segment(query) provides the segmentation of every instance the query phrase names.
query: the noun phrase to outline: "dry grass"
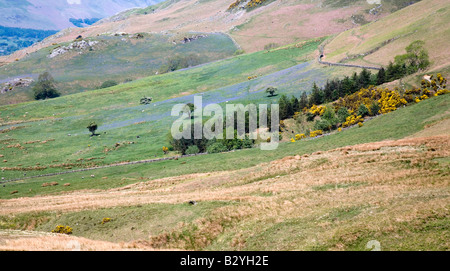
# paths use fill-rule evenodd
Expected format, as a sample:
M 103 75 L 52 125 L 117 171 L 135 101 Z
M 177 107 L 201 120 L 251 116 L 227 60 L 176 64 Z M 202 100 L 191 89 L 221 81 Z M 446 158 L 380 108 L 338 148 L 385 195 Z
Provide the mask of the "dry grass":
M 240 203 L 218 208 L 212 216 L 201 218 L 189 224 L 180 224 L 177 228 L 145 240 L 136 240 L 133 245 L 153 248 L 176 249 L 201 249 L 210 245 L 218 236 L 232 232 L 234 237 L 226 245 L 240 249 L 245 247 L 245 238 L 250 238 L 256 232 L 265 230 L 266 225 L 299 218 L 319 221 L 321 226 L 310 234 L 317 235 L 314 242 L 326 242 L 338 236 L 343 238 L 333 250 L 345 249 L 353 237 L 345 236 L 354 229 L 383 232 L 395 231 L 398 223 L 412 223 L 421 217 L 430 215 L 431 210 L 446 218 L 450 201 L 448 166 L 439 165 L 434 159 L 449 157 L 450 151 L 448 135 L 377 142 L 346 147 L 324 152 L 318 152 L 308 155 L 289 157 L 241 170 L 188 175 L 144 182 L 106 191 L 79 191 L 65 194 L 6 200 L 0 200 L 0 215 L 48 211 L 71 212 L 93 209 L 156 203 L 180 204 L 187 200 L 206 201 L 230 201 Z M 358 208 L 358 219 L 350 222 L 320 222 L 322 217 L 330 217 L 330 210 Z M 296 244 L 301 250 L 312 245 L 309 239 Z M 9 249 L 22 249 L 23 243 L 10 243 Z M 40 241 L 39 237 L 29 244 L 33 249 Z M 191 235 L 188 239 L 185 235 L 186 231 Z
M 0 231 L 0 251 L 12 251 L 10 250 L 18 251 L 118 251 L 141 250 L 149 250 L 148 247 L 139 246 L 136 244 L 129 244 L 123 243 L 119 244 L 108 242 L 91 240 L 67 235 L 46 233 L 25 231 Z
M 303 193 L 306 187 L 331 183 L 341 183 L 347 180 L 352 182 L 363 181 L 381 182 L 403 178 L 420 179 L 424 176 L 413 176 L 424 169 L 398 167 L 394 162 L 403 160 L 407 158 L 413 163 L 425 163 L 436 157 L 445 157 L 449 155 L 448 136 L 439 137 L 405 139 L 396 141 L 384 141 L 353 146 L 326 152 L 318 152 L 306 157 L 302 156 L 288 157 L 273 162 L 242 170 L 196 174 L 168 178 L 135 184 L 121 188 L 104 191 L 78 191 L 62 195 L 42 196 L 5 200 L 0 201 L 2 208 L 0 214 L 5 215 L 36 211 L 56 211 L 71 212 L 80 210 L 149 203 L 182 203 L 189 199 L 195 199 L 205 201 L 221 200 L 257 201 L 262 199 L 251 194 L 262 190 L 278 193 Z M 431 147 L 424 149 L 423 145 Z M 431 175 L 427 178 L 436 177 Z

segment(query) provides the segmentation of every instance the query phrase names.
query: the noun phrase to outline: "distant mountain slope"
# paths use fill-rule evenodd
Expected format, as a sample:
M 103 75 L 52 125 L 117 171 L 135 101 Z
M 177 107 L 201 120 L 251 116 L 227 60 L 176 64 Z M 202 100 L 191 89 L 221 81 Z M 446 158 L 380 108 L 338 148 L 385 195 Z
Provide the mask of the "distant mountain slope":
M 229 34 L 246 52 L 253 52 L 261 50 L 268 46 L 289 44 L 313 38 L 337 34 L 341 32 L 381 18 L 407 5 L 418 1 L 392 0 L 380 0 L 382 4 L 376 4 L 380 1 L 355 0 L 335 1 L 323 0 L 268 0 L 249 9 L 237 7 L 230 9 L 235 0 L 167 0 L 151 7 L 126 11 L 101 21 L 90 27 L 65 30 L 35 47 L 18 53 L 2 62 L 10 62 L 40 48 L 48 46 L 54 43 L 66 42 L 74 39 L 79 35 L 86 37 L 92 37 L 106 33 L 124 32 L 129 33 L 152 32 L 220 32 Z M 240 1 L 244 4 L 250 1 Z
M 104 81 L 112 80 L 119 83 L 153 75 L 160 72 L 160 68 L 167 64 L 168 60 L 177 56 L 181 59 L 182 57 L 189 58 L 193 65 L 214 61 L 232 56 L 238 48 L 228 36 L 220 33 L 206 35 L 200 34 L 193 34 L 182 36 L 193 39 L 189 42 L 185 42 L 183 38 L 172 35 L 155 34 L 125 35 L 103 35 L 88 39 L 55 45 L 48 48 L 44 48 L 20 60 L 3 67 L 0 73 L 0 90 L 3 82 L 7 82 L 16 78 L 25 78 L 29 77 L 37 79 L 40 73 L 47 70 L 59 82 L 58 87 L 62 95 L 71 94 L 86 90 L 92 90 L 98 88 Z M 0 104 L 28 101 L 33 99 L 31 88 L 19 88 L 0 95 Z
M 16 27 L 37 29 L 46 30 L 59 30 L 70 27 L 74 27 L 77 23 L 77 20 L 87 20 L 88 24 L 93 18 L 97 19 L 105 18 L 127 9 L 141 7 L 146 7 L 162 1 L 163 0 L 103 0 L 99 1 L 95 0 L 54 0 L 50 1 L 46 0 L 0 0 L 0 8 L 2 15 L 0 18 L 0 25 L 10 27 Z

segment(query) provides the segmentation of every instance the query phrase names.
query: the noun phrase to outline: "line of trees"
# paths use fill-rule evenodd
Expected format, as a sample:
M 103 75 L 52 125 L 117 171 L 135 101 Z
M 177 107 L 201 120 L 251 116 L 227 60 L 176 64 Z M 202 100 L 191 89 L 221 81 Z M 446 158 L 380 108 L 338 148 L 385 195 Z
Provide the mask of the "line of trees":
M 381 68 L 377 73 L 373 73 L 367 69 L 363 69 L 359 74 L 355 72 L 352 76 L 346 76 L 342 79 L 336 79 L 328 80 L 324 86 L 320 87 L 314 82 L 309 96 L 304 92 L 299 99 L 293 96 L 289 98 L 285 95 L 281 95 L 279 102 L 280 108 L 280 118 L 281 120 L 293 117 L 295 112 L 299 112 L 305 108 L 330 102 L 337 100 L 342 97 L 353 94 L 363 88 L 380 85 L 397 80 L 403 77 L 425 69 L 431 64 L 427 50 L 424 48 L 425 42 L 420 40 L 416 40 L 406 47 L 406 54 L 396 56 L 394 62 L 391 61 L 386 68 Z
M 208 152 L 209 153 L 215 153 L 240 149 L 251 148 L 255 145 L 255 140 L 249 138 L 249 133 L 256 132 L 250 129 L 250 114 L 248 110 L 244 112 L 243 111 L 245 118 L 243 122 L 245 129 L 243 139 L 238 139 L 238 129 L 237 131 L 239 116 L 243 112 L 239 109 L 234 112 L 233 122 L 234 132 L 234 138 L 230 139 L 226 137 L 227 125 L 231 122 L 227 119 L 223 121 L 223 139 L 207 139 L 203 134 L 202 139 L 195 139 L 194 131 L 195 131 L 193 119 L 191 122 L 191 137 L 189 138 L 174 139 L 170 131 L 168 135 L 168 140 L 172 150 L 177 151 L 183 154 L 192 154 Z M 271 110 L 270 106 L 267 110 L 267 127 L 270 132 L 272 125 Z M 187 104 L 192 114 L 195 108 L 193 104 Z M 260 117 L 256 118 L 256 127 L 260 127 Z M 259 117 L 259 108 L 256 108 L 256 115 Z M 203 123 L 207 122 L 208 120 L 204 118 Z M 211 127 L 216 131 L 215 126 Z

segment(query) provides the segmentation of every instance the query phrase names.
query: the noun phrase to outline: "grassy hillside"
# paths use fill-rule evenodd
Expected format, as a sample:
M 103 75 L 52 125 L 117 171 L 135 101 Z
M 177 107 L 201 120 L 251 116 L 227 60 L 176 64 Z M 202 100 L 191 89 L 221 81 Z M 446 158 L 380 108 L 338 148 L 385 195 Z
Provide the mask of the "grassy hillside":
M 302 45 L 269 52 L 261 52 L 239 56 L 189 69 L 150 77 L 107 89 L 97 90 L 70 95 L 55 99 L 1 107 L 0 116 L 2 124 L 0 138 L 4 146 L 1 152 L 4 161 L 1 166 L 11 168 L 2 172 L 2 177 L 7 178 L 38 174 L 112 163 L 128 160 L 139 160 L 162 156 L 162 147 L 167 144 L 167 135 L 175 118 L 170 116 L 171 107 L 178 103 L 193 102 L 193 94 L 204 93 L 204 104 L 214 102 L 224 104 L 227 100 L 240 101 L 261 101 L 269 103 L 277 98 L 268 98 L 264 91 L 268 86 L 276 83 L 281 92 L 299 93 L 310 89 L 310 79 L 326 80 L 326 76 L 319 71 L 311 69 L 309 64 L 304 62 L 313 58 L 312 53 L 323 40 L 313 40 Z M 89 132 L 86 128 L 91 121 L 97 122 L 101 136 L 93 138 L 89 137 Z M 154 101 L 151 105 L 139 105 L 140 99 L 144 97 L 153 97 Z M 293 82 L 301 82 L 297 86 L 289 84 L 291 78 Z M 248 80 L 248 76 L 259 76 L 253 80 Z M 120 148 L 116 148 L 116 143 L 122 144 Z M 34 168 L 39 165 L 47 168 Z M 283 86 L 282 79 L 287 81 Z M 19 170 L 12 170 L 17 166 Z
M 299 96 L 305 92 L 310 92 L 314 81 L 321 85 L 336 75 L 348 75 L 356 69 L 328 67 L 317 63 L 317 48 L 324 43 L 328 60 L 353 49 L 341 40 L 342 51 L 335 45 L 342 39 L 340 35 L 334 39 L 316 38 L 279 47 L 275 43 L 261 51 L 243 54 L 169 73 L 150 76 L 112 87 L 73 94 L 49 100 L 0 106 L 0 250 L 41 249 L 59 250 L 70 249 L 65 242 L 74 241 L 84 250 L 120 249 L 235 250 L 369 250 L 378 245 L 381 250 L 450 250 L 449 177 L 450 94 L 426 96 L 418 102 L 411 102 L 406 106 L 391 105 L 391 99 L 382 105 L 394 106 L 395 111 L 369 118 L 364 123 L 322 136 L 290 142 L 290 131 L 274 151 L 266 151 L 256 148 L 152 162 L 126 165 L 120 162 L 173 157 L 180 154 L 174 152 L 164 153 L 162 147 L 168 145 L 168 133 L 175 118 L 169 115 L 174 104 L 193 102 L 195 94 L 203 96 L 203 105 L 217 103 L 223 106 L 229 103 L 276 103 L 282 94 Z M 197 8 L 208 2 L 211 8 L 191 20 L 181 22 L 171 14 L 193 12 L 192 1 L 167 1 L 152 14 L 131 14 L 127 22 L 160 18 L 155 28 L 169 25 L 190 26 L 206 15 L 219 17 L 217 7 L 227 7 L 233 1 L 198 1 Z M 311 1 L 274 1 L 238 16 L 265 14 L 272 9 L 281 18 L 289 18 L 290 11 L 311 13 Z M 313 9 L 323 16 L 324 9 L 336 24 L 347 23 L 331 16 L 333 10 L 349 5 L 343 12 L 348 15 L 361 10 L 360 1 L 320 1 L 322 9 Z M 73 228 L 73 236 L 58 236 L 49 234 L 58 224 Z M 98 136 L 91 137 L 87 127 L 93 120 L 99 125 Z M 121 63 L 133 55 L 132 51 L 121 54 L 123 59 L 104 66 L 112 68 Z M 413 7 L 440 0 L 424 0 L 398 12 L 410 9 L 418 14 L 422 11 Z M 388 1 L 391 11 L 401 9 L 406 1 Z M 264 91 L 269 87 L 277 87 L 279 96 L 269 97 Z M 392 29 L 385 26 L 375 35 L 386 38 Z M 74 63 L 84 56 L 67 55 L 66 63 Z M 154 97 L 150 105 L 140 105 L 141 97 Z M 242 31 L 251 30 L 252 19 L 242 23 Z M 447 63 L 445 58 L 442 71 L 435 63 L 432 69 L 445 74 Z M 417 85 L 420 74 L 414 74 L 407 79 Z M 114 22 L 104 22 L 94 31 L 101 31 Z M 105 165 L 113 166 L 84 171 L 70 172 Z M 65 173 L 44 177 L 35 176 L 47 173 Z M 249 47 L 258 48 L 263 44 L 256 41 Z M 374 22 L 356 30 L 374 27 Z M 97 59 L 89 65 L 101 62 L 101 57 L 84 60 Z M 114 37 L 109 38 L 116 44 L 122 42 Z M 200 26 L 210 26 L 206 19 Z M 86 73 L 87 80 L 97 80 Z M 361 21 L 359 16 L 349 19 Z M 433 61 L 441 59 L 433 54 Z
M 124 249 L 140 248 L 144 249 L 249 250 L 368 250 L 367 243 L 372 240 L 379 241 L 382 250 L 448 250 L 448 245 L 448 146 L 448 125 L 442 134 L 427 138 L 413 138 L 414 134 L 426 127 L 433 127 L 448 119 L 449 94 L 427 100 L 369 121 L 361 128 L 353 128 L 331 136 L 295 143 L 284 143 L 275 152 L 263 152 L 257 149 L 189 158 L 152 164 L 116 168 L 8 184 L 0 190 L 3 198 L 21 198 L 1 201 L 0 227 L 4 229 L 34 229 L 36 238 L 60 224 L 73 226 L 75 236 L 98 240 L 98 250 L 102 241 L 117 243 Z M 41 187 L 42 182 L 59 181 L 59 186 Z M 22 239 L 13 237 L 9 247 L 20 246 Z M 48 241 L 34 246 L 51 245 L 51 236 Z M 199 204 L 192 206 L 186 203 L 195 199 Z M 110 222 L 102 224 L 103 218 L 111 218 Z M 10 195 L 14 189 L 20 193 Z M 411 139 L 396 140 L 407 136 Z M 22 198 L 37 195 L 47 196 Z
M 343 32 L 326 45 L 325 49 L 325 53 L 327 61 L 365 64 L 374 65 L 386 65 L 397 55 L 405 54 L 405 47 L 415 40 L 423 40 L 428 51 L 432 62 L 429 72 L 438 71 L 444 71 L 444 74 L 448 76 L 448 60 L 450 56 L 446 47 L 450 40 L 449 30 L 446 26 L 450 23 L 450 2 L 442 0 L 426 0 L 412 5 L 372 23 L 353 29 Z
M 188 33 L 183 35 L 141 34 L 142 38 L 130 35 L 119 35 L 115 36 L 105 35 L 86 40 L 98 43 L 88 48 L 80 50 L 76 49 L 52 58 L 48 57 L 53 50 L 73 43 L 73 41 L 52 46 L 38 51 L 21 60 L 4 67 L 0 73 L 0 80 L 11 78 L 17 78 L 23 76 L 37 78 L 39 74 L 46 71 L 50 72 L 58 83 L 57 88 L 64 95 L 95 89 L 107 80 L 113 80 L 119 83 L 153 75 L 166 63 L 168 58 L 175 55 L 185 56 L 190 55 L 195 55 L 199 63 L 205 63 L 225 58 L 233 55 L 237 49 L 233 42 L 228 36 L 221 34 L 212 34 L 185 44 L 181 43 L 182 38 L 201 34 Z M 0 96 L 0 104 L 12 103 L 19 101 L 26 101 L 32 99 L 32 91 L 28 89 L 19 89 L 19 93 L 10 93 Z M 173 40 L 178 44 L 172 44 Z
M 125 32 L 130 33 L 151 32 L 155 33 L 162 32 L 180 33 L 195 31 L 193 32 L 223 33 L 230 34 L 245 52 L 255 52 L 273 44 L 284 45 L 315 38 L 336 34 L 341 32 L 381 18 L 416 1 L 394 0 L 383 0 L 382 8 L 375 4 L 370 4 L 365 0 L 331 2 L 322 0 L 294 0 L 270 1 L 265 4 L 246 11 L 240 10 L 229 10 L 229 6 L 236 0 L 211 0 L 207 1 L 199 0 L 192 0 L 180 1 L 168 0 L 147 8 L 130 10 L 104 20 L 92 26 L 80 29 L 74 28 L 65 30 L 37 45 L 4 58 L 0 58 L 0 62 L 12 62 L 16 59 L 25 57 L 26 53 L 30 53 L 49 46 L 53 43 L 59 43 L 71 41 L 79 35 L 86 37 L 95 37 L 104 33 L 110 33 Z

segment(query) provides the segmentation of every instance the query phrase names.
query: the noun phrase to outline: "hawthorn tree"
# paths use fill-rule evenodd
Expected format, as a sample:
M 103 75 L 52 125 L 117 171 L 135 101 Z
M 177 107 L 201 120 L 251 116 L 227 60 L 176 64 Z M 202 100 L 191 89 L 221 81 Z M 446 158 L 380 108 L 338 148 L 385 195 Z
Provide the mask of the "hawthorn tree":
M 33 86 L 34 98 L 37 100 L 43 100 L 49 98 L 55 98 L 60 96 L 60 94 L 57 90 L 55 86 L 55 81 L 51 74 L 47 72 L 46 72 L 38 76 L 39 77 L 37 83 Z
M 96 136 L 99 134 L 95 134 L 95 132 L 98 128 L 98 126 L 95 122 L 91 122 L 87 127 L 88 130 L 92 133 L 91 138 L 92 136 Z
M 276 92 L 277 92 L 277 88 L 273 87 L 269 87 L 266 89 L 266 93 L 270 94 L 269 95 L 269 97 L 271 97 L 275 96 Z

